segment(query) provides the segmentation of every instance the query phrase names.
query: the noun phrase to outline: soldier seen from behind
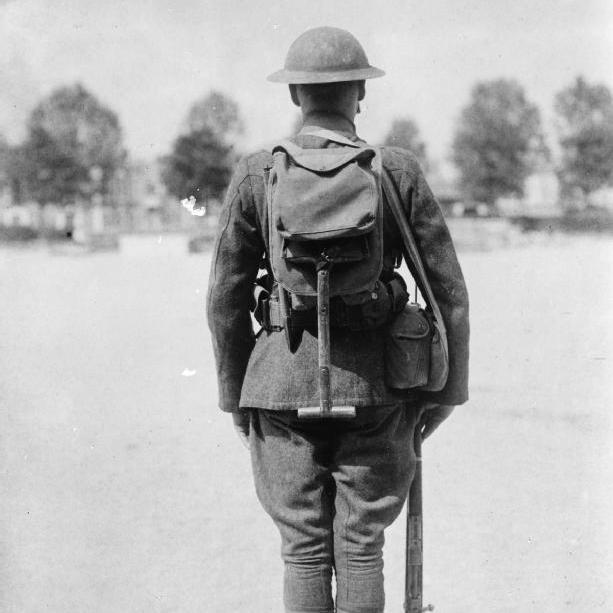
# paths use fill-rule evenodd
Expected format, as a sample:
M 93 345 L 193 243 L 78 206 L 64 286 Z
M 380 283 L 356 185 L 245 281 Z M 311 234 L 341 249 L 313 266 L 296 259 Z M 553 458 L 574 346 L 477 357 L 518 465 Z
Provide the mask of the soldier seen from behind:
M 365 95 L 365 80 L 385 74 L 370 64 L 359 42 L 345 30 L 325 26 L 307 31 L 290 46 L 284 68 L 268 78 L 289 85 L 290 100 L 302 110 L 303 127 L 295 137 L 242 159 L 235 170 L 223 207 L 212 260 L 207 309 L 217 366 L 220 408 L 232 415 L 238 433 L 250 450 L 257 497 L 280 531 L 284 566 L 284 604 L 287 613 L 380 613 L 384 608 L 382 549 L 385 529 L 400 514 L 415 468 L 413 434 L 417 427 L 425 438 L 467 398 L 468 358 L 468 298 L 460 266 L 440 209 L 413 154 L 398 147 L 372 148 L 357 136 L 354 121 Z M 409 296 L 405 280 L 396 271 L 404 256 L 429 305 L 420 310 Z M 407 231 L 413 236 L 416 251 L 407 250 Z M 254 334 L 251 311 L 262 325 Z M 332 595 L 333 576 L 336 582 L 336 604 Z

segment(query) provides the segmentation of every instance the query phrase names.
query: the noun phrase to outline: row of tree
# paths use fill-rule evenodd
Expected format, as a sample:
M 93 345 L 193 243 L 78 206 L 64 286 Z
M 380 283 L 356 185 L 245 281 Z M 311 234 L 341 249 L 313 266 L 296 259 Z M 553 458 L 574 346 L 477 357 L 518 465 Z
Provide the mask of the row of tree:
M 117 114 L 105 106 L 80 84 L 56 89 L 35 107 L 28 118 L 24 142 L 12 147 L 0 136 L 0 186 L 8 185 L 16 202 L 31 200 L 41 203 L 70 204 L 90 201 L 94 195 L 104 198 L 109 196 L 128 163 L 122 132 Z M 219 92 L 213 92 L 192 106 L 169 155 L 162 159 L 162 179 L 170 193 L 180 198 L 193 194 L 198 199 L 219 198 L 228 184 L 233 164 L 236 160 L 235 143 L 244 128 L 236 103 Z
M 521 85 L 515 81 L 502 79 L 478 83 L 472 89 L 469 104 L 462 109 L 452 144 L 452 158 L 459 172 L 460 188 L 466 198 L 493 205 L 500 196 L 522 196 L 526 177 L 537 169 L 554 166 L 559 176 L 563 197 L 569 200 L 579 199 L 583 205 L 593 191 L 613 183 L 613 98 L 609 89 L 604 85 L 587 83 L 585 79 L 578 77 L 573 84 L 559 92 L 554 99 L 555 122 L 558 135 L 559 160 L 553 165 L 551 149 L 546 144 L 539 108 L 528 100 Z M 395 120 L 386 139 L 386 144 L 403 146 L 413 151 L 427 169 L 428 163 L 425 145 L 421 139 L 416 124 L 409 118 Z
M 107 195 L 117 175 L 125 166 L 127 158 L 118 117 L 78 83 L 54 91 L 33 110 L 28 121 L 26 138 L 19 146 L 11 147 L 0 138 L 0 178 L 11 185 L 17 199 L 33 199 L 39 202 L 69 203 L 79 199 L 88 200 L 94 194 Z M 460 186 L 465 198 L 493 205 L 500 196 L 521 196 L 527 175 L 544 164 L 551 164 L 551 153 L 545 141 L 539 109 L 528 100 L 522 87 L 516 81 L 503 79 L 477 83 L 472 90 L 469 103 L 461 112 L 452 146 L 452 157 L 459 171 Z M 236 143 L 244 128 L 237 104 L 222 93 L 212 92 L 192 106 L 169 154 L 162 159 L 162 179 L 170 193 L 180 198 L 192 195 L 201 201 L 220 197 L 227 185 L 237 156 Z M 560 152 L 557 168 L 564 192 L 586 200 L 594 190 L 613 182 L 613 98 L 605 85 L 589 84 L 581 77 L 556 95 L 554 105 Z M 407 117 L 394 120 L 383 144 L 405 147 L 413 151 L 427 170 L 428 166 L 427 150 L 414 120 Z

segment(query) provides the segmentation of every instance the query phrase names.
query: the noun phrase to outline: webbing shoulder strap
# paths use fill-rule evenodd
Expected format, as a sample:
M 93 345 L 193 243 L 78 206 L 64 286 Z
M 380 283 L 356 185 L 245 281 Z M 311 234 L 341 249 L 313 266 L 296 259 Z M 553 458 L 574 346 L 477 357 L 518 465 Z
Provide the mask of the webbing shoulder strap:
M 377 152 L 373 147 L 350 147 L 320 148 L 302 148 L 289 140 L 284 140 L 276 145 L 272 150 L 273 155 L 285 151 L 293 160 L 298 165 L 315 172 L 326 172 L 337 169 L 355 160 L 361 160 L 376 156 Z
M 299 133 L 299 135 L 312 136 L 316 136 L 335 142 L 349 146 L 359 148 L 363 146 L 338 133 L 325 128 L 313 127 L 305 127 Z
M 405 215 L 395 186 L 387 170 L 383 168 L 382 175 L 382 186 L 388 202 L 394 216 L 403 239 L 406 255 L 413 265 L 426 300 L 431 309 L 436 320 L 440 326 L 442 331 L 445 332 L 445 326 L 443 318 L 427 277 L 413 234 Z M 413 200 L 413 192 L 411 192 L 411 197 Z

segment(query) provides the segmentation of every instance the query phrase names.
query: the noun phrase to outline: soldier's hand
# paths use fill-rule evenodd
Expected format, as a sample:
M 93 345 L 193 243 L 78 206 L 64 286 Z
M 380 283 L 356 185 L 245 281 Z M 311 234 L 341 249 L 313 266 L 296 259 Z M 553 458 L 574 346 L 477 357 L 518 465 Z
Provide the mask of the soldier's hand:
M 245 448 L 249 449 L 250 416 L 248 411 L 240 410 L 232 413 L 234 427 L 241 441 Z
M 456 406 L 448 405 L 440 405 L 431 403 L 427 403 L 424 407 L 418 426 L 419 427 L 424 440 L 430 436 L 451 414 L 454 410 Z

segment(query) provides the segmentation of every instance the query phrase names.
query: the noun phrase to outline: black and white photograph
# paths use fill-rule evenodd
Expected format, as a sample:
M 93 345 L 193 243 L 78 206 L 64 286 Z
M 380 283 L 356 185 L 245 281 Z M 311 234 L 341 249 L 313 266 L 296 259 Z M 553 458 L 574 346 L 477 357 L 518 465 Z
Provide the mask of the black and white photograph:
M 429 0 L 224 0 L 0 0 L 0 613 L 592 613 L 613 611 L 613 5 L 609 0 Z

